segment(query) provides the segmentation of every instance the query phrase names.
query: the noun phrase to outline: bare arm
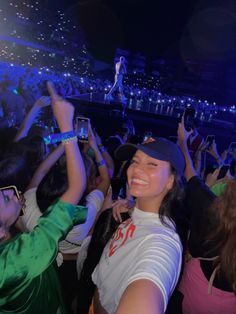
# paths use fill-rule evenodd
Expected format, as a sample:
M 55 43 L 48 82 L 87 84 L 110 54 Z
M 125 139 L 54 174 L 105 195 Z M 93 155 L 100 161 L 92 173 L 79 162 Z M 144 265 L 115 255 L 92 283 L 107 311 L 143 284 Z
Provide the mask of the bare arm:
M 195 155 L 194 162 L 194 166 L 196 170 L 199 173 L 197 174 L 201 174 L 202 164 L 202 158 L 203 152 L 205 155 L 206 151 L 206 150 L 208 143 L 203 141 L 202 142 L 199 147 Z
M 187 144 L 187 140 L 191 132 L 187 132 L 185 129 L 184 124 L 184 118 L 183 116 L 180 124 L 179 122 L 178 131 L 178 142 L 181 149 L 184 155 L 186 164 L 185 173 L 186 180 L 189 181 L 193 176 L 197 176 L 198 174 L 193 165 L 193 163 L 190 155 L 188 149 Z
M 99 166 L 98 167 L 99 174 L 101 179 L 101 181 L 97 187 L 104 195 L 105 196 L 107 195 L 108 189 L 110 185 L 110 178 L 107 167 L 106 162 L 105 163 Z M 97 144 L 96 139 L 92 130 L 91 125 L 89 128 L 89 144 L 92 149 L 93 149 L 95 156 L 96 163 L 100 163 L 103 159 L 103 157 L 99 149 Z
M 217 144 L 216 144 L 215 140 L 214 140 L 211 146 L 207 151 L 213 158 L 215 158 L 219 166 L 221 166 L 223 163 L 223 161 L 221 157 L 218 152 L 217 148 Z
M 102 150 L 101 153 L 106 163 L 107 167 L 109 171 L 109 175 L 112 179 L 114 172 L 114 162 L 112 158 L 108 152 L 107 150 Z M 101 150 L 101 147 L 100 148 Z
M 84 165 L 78 146 L 77 142 L 73 141 L 70 141 L 65 144 L 65 150 L 67 167 L 68 185 L 68 189 L 60 198 L 62 201 L 77 205 L 83 193 L 86 186 L 86 177 Z M 48 83 L 49 92 L 52 98 L 52 108 L 61 132 L 68 132 L 73 130 L 73 123 L 74 107 L 69 103 L 58 95 L 57 94 L 52 83 Z
M 111 186 L 110 186 L 107 193 L 102 206 L 101 210 L 99 211 L 99 215 L 105 210 L 112 207 L 113 200 L 112 199 L 112 190 Z
M 21 139 L 27 136 L 28 133 L 31 127 L 42 108 L 49 105 L 51 101 L 50 98 L 51 97 L 42 97 L 38 99 L 33 106 L 26 116 L 19 129 L 14 139 L 14 142 L 18 142 Z
M 26 190 L 28 190 L 35 187 L 38 187 L 40 183 L 45 176 L 49 171 L 51 168 L 62 155 L 64 152 L 64 147 L 61 143 L 39 166 L 32 178 L 29 185 Z
M 162 294 L 158 287 L 150 280 L 143 279 L 135 281 L 128 286 L 122 296 L 117 310 L 115 314 L 128 314 L 126 313 L 133 314 L 164 314 L 164 302 Z
M 105 148 L 104 147 L 101 140 L 100 136 L 95 132 L 95 136 L 97 145 L 98 146 L 101 153 L 106 163 L 107 167 L 108 168 L 110 177 L 112 177 L 114 172 L 114 162 L 112 158 Z

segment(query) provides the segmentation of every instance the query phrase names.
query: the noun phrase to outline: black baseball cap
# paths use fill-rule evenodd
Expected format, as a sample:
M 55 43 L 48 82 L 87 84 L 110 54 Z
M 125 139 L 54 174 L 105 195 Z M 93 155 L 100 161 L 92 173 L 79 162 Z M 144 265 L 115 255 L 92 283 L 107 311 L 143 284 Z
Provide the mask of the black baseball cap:
M 185 167 L 185 159 L 183 154 L 178 145 L 164 138 L 158 137 L 160 138 L 154 137 L 156 138 L 150 138 L 146 141 L 141 144 L 136 145 L 129 143 L 119 146 L 115 152 L 115 157 L 119 160 L 123 161 L 131 159 L 137 150 L 139 150 L 145 153 L 149 156 L 156 159 L 164 161 L 168 161 L 174 168 L 178 174 L 182 175 L 184 171 Z

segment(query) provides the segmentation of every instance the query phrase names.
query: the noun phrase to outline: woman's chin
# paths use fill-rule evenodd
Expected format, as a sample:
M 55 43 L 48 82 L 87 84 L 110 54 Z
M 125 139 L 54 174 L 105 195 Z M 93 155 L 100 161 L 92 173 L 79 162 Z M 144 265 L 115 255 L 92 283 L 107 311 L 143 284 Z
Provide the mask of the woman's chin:
M 145 197 L 145 193 L 142 189 L 132 188 L 133 189 L 129 189 L 131 190 L 129 191 L 132 196 L 135 197 Z

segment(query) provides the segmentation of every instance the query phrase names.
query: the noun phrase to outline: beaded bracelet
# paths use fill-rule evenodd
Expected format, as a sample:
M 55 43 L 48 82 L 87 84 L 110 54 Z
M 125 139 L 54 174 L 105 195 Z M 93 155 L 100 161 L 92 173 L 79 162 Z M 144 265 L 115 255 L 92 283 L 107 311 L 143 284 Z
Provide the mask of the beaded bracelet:
M 62 143 L 65 145 L 71 142 L 78 142 L 78 140 L 77 136 L 73 136 L 75 137 L 72 137 L 62 140 Z
M 97 167 L 100 167 L 106 165 L 106 163 L 104 159 L 103 159 L 95 164 L 97 164 Z

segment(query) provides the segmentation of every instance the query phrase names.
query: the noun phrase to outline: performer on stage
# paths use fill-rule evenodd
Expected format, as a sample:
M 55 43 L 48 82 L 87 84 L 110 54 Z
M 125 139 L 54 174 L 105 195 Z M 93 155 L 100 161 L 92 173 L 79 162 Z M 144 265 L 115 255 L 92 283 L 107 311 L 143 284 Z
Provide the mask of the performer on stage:
M 119 60 L 116 64 L 115 67 L 115 71 L 116 71 L 114 83 L 108 94 L 106 95 L 106 99 L 110 101 L 111 100 L 113 100 L 112 93 L 117 89 L 119 90 L 121 101 L 125 101 L 126 99 L 126 98 L 123 91 L 123 74 L 124 76 L 127 72 L 125 62 L 126 64 L 126 60 L 125 57 L 121 56 Z

